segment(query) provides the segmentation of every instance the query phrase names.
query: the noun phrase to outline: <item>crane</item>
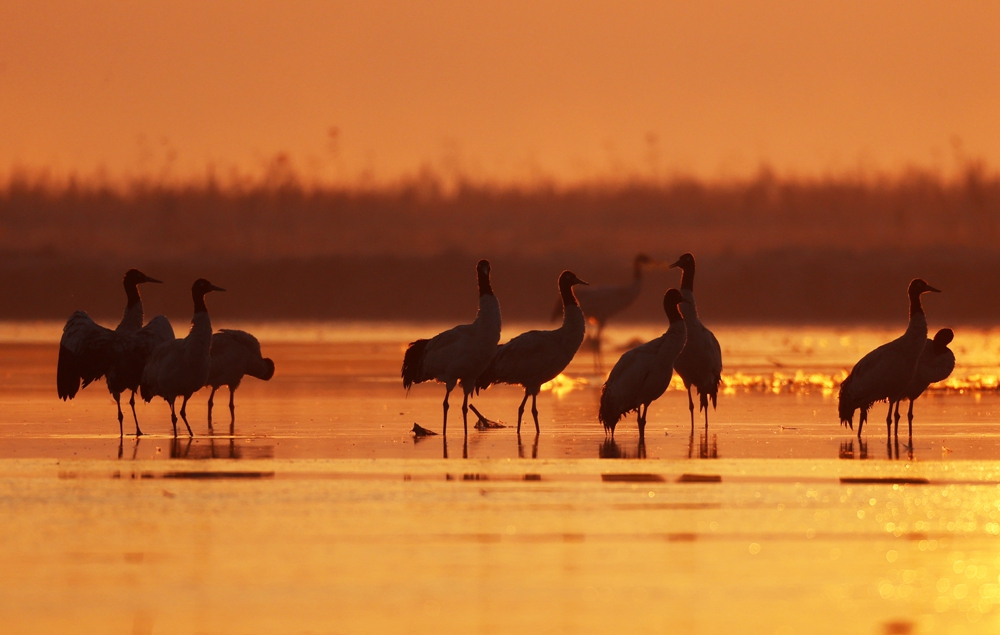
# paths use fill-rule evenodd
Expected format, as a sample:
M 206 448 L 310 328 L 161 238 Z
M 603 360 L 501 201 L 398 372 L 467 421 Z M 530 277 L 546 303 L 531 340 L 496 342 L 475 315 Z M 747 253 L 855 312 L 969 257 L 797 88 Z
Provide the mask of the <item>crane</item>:
M 721 348 L 715 336 L 699 319 L 694 297 L 693 288 L 696 266 L 693 254 L 685 253 L 669 267 L 682 269 L 681 292 L 687 301 L 679 306 L 687 326 L 687 342 L 674 364 L 675 369 L 683 380 L 688 396 L 692 430 L 694 426 L 694 403 L 691 393 L 691 387 L 695 386 L 700 398 L 699 409 L 705 412 L 705 427 L 708 428 L 708 403 L 710 398 L 713 409 L 716 408 L 718 391 L 723 366 Z
M 551 380 L 564 370 L 573 359 L 583 340 L 586 327 L 584 316 L 573 290 L 574 285 L 588 285 L 570 271 L 563 271 L 558 278 L 558 288 L 564 309 L 563 324 L 556 330 L 534 330 L 520 334 L 498 348 L 492 361 L 476 381 L 476 390 L 485 389 L 493 384 L 502 383 L 523 386 L 525 393 L 518 409 L 517 431 L 519 435 L 525 406 L 529 395 L 532 399 L 531 411 L 537 434 L 539 430 L 536 400 L 542 384 Z
M 918 361 L 923 351 L 927 334 L 927 323 L 920 297 L 925 292 L 941 292 L 918 277 L 909 283 L 907 290 L 909 302 L 909 319 L 907 328 L 902 336 L 867 353 L 854 367 L 840 387 L 838 408 L 841 424 L 853 428 L 854 411 L 860 409 L 859 426 L 857 432 L 859 439 L 870 408 L 876 402 L 885 400 L 889 402 L 889 411 L 886 417 L 887 435 L 891 436 L 891 416 L 894 403 L 905 398 L 905 391 L 915 373 Z
M 675 361 L 685 345 L 687 337 L 686 320 L 677 306 L 688 302 L 677 289 L 669 289 L 664 295 L 663 306 L 670 325 L 663 335 L 624 353 L 615 365 L 602 389 L 600 403 L 599 418 L 605 429 L 613 437 L 617 422 L 626 414 L 633 411 L 637 413 L 640 441 L 643 440 L 649 405 L 663 394 L 669 385 L 673 372 Z
M 57 394 L 64 401 L 75 397 L 79 390 L 100 378 L 105 376 L 108 389 L 116 401 L 120 435 L 123 436 L 123 415 L 120 404 L 120 396 L 126 389 L 131 391 L 130 404 L 136 427 L 136 436 L 142 435 L 135 410 L 135 392 L 138 388 L 142 370 L 150 353 L 158 344 L 175 338 L 167 317 L 157 316 L 143 327 L 143 309 L 138 289 L 139 283 L 162 283 L 133 268 L 126 272 L 122 280 L 128 301 L 121 320 L 114 330 L 99 325 L 84 311 L 75 311 L 64 326 L 57 363 Z
M 208 422 L 211 427 L 215 392 L 224 384 L 229 387 L 229 405 L 231 416 L 230 431 L 234 429 L 235 417 L 234 392 L 239 386 L 243 377 L 247 375 L 267 381 L 273 377 L 275 369 L 274 362 L 268 358 L 263 358 L 259 341 L 252 335 L 244 331 L 231 329 L 222 329 L 212 336 L 210 359 L 210 371 L 205 385 L 212 388 L 208 401 Z
M 186 417 L 186 405 L 191 395 L 207 384 L 210 367 L 210 353 L 212 342 L 212 327 L 204 296 L 211 291 L 226 291 L 200 277 L 192 286 L 192 296 L 194 308 L 190 331 L 186 337 L 161 344 L 154 349 L 142 373 L 140 388 L 141 397 L 148 403 L 156 396 L 162 397 L 170 406 L 174 436 L 177 436 L 175 401 L 178 396 L 184 396 L 180 413 L 190 436 L 194 436 Z
M 490 279 L 491 266 L 489 260 L 479 260 L 476 267 L 479 291 L 479 308 L 476 319 L 470 324 L 456 326 L 429 339 L 421 339 L 410 343 L 405 353 L 401 373 L 404 388 L 408 391 L 413 384 L 433 380 L 446 384 L 446 392 L 443 404 L 443 425 L 442 434 L 446 434 L 447 418 L 450 394 L 457 383 L 461 383 L 464 395 L 462 410 L 465 435 L 467 431 L 468 401 L 477 379 L 488 366 L 496 352 L 501 330 L 501 318 L 499 302 L 493 292 Z
M 954 338 L 954 331 L 948 328 L 938 330 L 933 339 L 926 340 L 914 374 L 909 384 L 904 391 L 904 397 L 909 399 L 908 417 L 909 435 L 912 439 L 913 403 L 927 388 L 930 384 L 945 380 L 954 369 L 956 361 L 954 353 L 948 346 Z M 899 408 L 900 399 L 896 404 L 894 415 L 894 435 L 898 436 Z

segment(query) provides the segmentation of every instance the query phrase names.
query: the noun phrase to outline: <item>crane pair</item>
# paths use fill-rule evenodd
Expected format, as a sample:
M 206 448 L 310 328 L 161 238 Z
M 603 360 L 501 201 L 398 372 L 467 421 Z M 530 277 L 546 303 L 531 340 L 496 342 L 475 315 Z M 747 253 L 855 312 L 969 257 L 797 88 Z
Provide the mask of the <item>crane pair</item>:
M 270 379 L 274 371 L 273 361 L 261 357 L 259 342 L 251 335 L 241 331 L 223 330 L 214 336 L 204 296 L 211 291 L 226 291 L 204 279 L 197 279 L 192 286 L 194 313 L 189 334 L 181 339 L 175 338 L 172 326 L 165 316 L 157 316 L 143 327 L 143 311 L 138 284 L 162 282 L 131 268 L 122 279 L 128 300 L 121 322 L 114 330 L 97 325 L 84 310 L 75 312 L 66 323 L 61 340 L 57 369 L 57 393 L 62 400 L 73 399 L 81 388 L 104 376 L 117 405 L 120 435 L 123 435 L 123 416 L 119 398 L 128 389 L 131 393 L 130 402 L 137 436 L 142 435 L 134 407 L 137 390 L 147 403 L 155 396 L 163 397 L 170 405 L 173 430 L 176 437 L 175 399 L 183 396 L 180 413 L 189 434 L 193 434 L 186 418 L 186 404 L 195 391 L 209 384 L 213 388 L 209 403 L 209 422 L 211 426 L 212 397 L 221 385 L 229 385 L 230 391 L 231 428 L 235 421 L 234 392 L 244 374 Z

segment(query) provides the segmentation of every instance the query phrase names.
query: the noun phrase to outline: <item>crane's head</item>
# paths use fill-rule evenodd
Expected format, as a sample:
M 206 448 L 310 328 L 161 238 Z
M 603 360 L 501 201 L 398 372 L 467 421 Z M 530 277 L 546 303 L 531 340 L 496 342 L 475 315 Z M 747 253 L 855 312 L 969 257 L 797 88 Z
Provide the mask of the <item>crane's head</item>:
M 939 353 L 944 351 L 948 345 L 954 340 L 954 333 L 952 329 L 948 328 L 943 328 L 936 333 L 933 339 L 935 352 Z
M 195 281 L 192 287 L 192 296 L 203 298 L 208 293 L 212 291 L 226 291 L 225 289 L 214 285 L 204 278 L 200 278 Z
M 684 253 L 675 262 L 670 265 L 670 268 L 681 268 L 682 270 L 686 270 L 695 266 L 695 259 L 691 253 Z
M 663 299 L 664 307 L 672 306 L 675 307 L 685 300 L 680 291 L 674 288 L 669 288 L 665 294 Z
M 155 283 L 162 283 L 162 281 L 152 278 L 143 273 L 137 269 L 131 268 L 125 274 L 123 280 L 125 287 L 133 287 L 139 284 L 148 282 Z
M 923 293 L 930 292 L 940 293 L 941 291 L 931 286 L 921 278 L 915 278 L 909 283 L 908 290 L 908 294 L 911 298 L 916 296 L 917 297 Z
M 477 264 L 477 271 L 479 275 L 488 277 L 490 275 L 491 267 L 490 262 L 485 259 L 481 259 Z
M 588 285 L 590 284 L 578 278 L 575 273 L 568 270 L 561 272 L 558 281 L 558 288 L 561 290 L 572 287 L 577 284 Z

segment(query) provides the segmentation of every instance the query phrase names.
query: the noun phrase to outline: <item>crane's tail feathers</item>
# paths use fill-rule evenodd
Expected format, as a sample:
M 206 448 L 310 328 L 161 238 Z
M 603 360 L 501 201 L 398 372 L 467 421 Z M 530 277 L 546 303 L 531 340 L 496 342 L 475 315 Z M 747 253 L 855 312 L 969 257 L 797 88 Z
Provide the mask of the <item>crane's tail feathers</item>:
M 140 383 L 140 395 L 144 402 L 149 403 L 155 395 L 154 394 L 151 386 L 148 382 L 144 381 Z
M 61 345 L 59 352 L 57 370 L 57 387 L 58 395 L 61 399 L 65 400 L 74 398 L 80 388 L 80 374 L 77 367 L 75 356 L 69 349 Z
M 429 340 L 425 339 L 421 339 L 414 342 L 410 343 L 405 353 L 401 373 L 404 388 L 408 391 L 412 385 L 430 379 L 423 375 L 422 368 L 427 346 Z

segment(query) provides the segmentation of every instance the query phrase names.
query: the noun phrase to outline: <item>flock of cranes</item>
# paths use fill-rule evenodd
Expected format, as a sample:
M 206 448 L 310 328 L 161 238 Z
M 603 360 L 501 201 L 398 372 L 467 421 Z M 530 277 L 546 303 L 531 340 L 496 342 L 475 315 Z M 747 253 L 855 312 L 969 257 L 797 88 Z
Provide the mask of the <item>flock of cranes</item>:
M 632 284 L 590 288 L 571 271 L 563 271 L 558 281 L 563 322 L 559 329 L 529 331 L 499 345 L 501 324 L 499 304 L 490 284 L 490 263 L 482 259 L 477 266 L 480 296 L 478 317 L 472 324 L 456 326 L 431 338 L 413 341 L 405 352 L 401 375 L 407 393 L 414 384 L 434 380 L 446 384 L 442 429 L 446 433 L 450 394 L 458 383 L 463 387 L 463 422 L 467 433 L 469 395 L 499 383 L 523 386 L 525 393 L 518 409 L 517 430 L 519 435 L 525 406 L 530 395 L 536 434 L 540 431 L 536 401 L 541 385 L 559 375 L 568 365 L 584 340 L 587 319 L 597 326 L 595 353 L 600 364 L 600 336 L 607 319 L 632 303 L 639 294 L 643 266 L 659 264 L 642 253 L 635 258 Z M 668 289 L 662 301 L 669 325 L 661 336 L 625 352 L 615 364 L 602 388 L 598 419 L 612 439 L 618 421 L 635 411 L 641 441 L 644 436 L 649 406 L 665 392 L 676 370 L 687 391 L 692 430 L 695 424 L 694 387 L 707 431 L 709 403 L 715 410 L 722 371 L 722 352 L 717 338 L 699 319 L 694 296 L 695 258 L 687 252 L 669 267 L 682 269 L 681 289 Z M 922 293 L 940 292 L 919 278 L 909 284 L 910 320 L 904 335 L 868 353 L 858 362 L 840 387 L 839 412 L 842 424 L 853 428 L 853 412 L 860 410 L 859 439 L 870 409 L 878 401 L 888 401 L 887 435 L 898 434 L 899 402 L 909 398 L 909 431 L 912 440 L 913 403 L 931 383 L 947 379 L 955 365 L 954 353 L 947 346 L 953 339 L 952 329 L 941 329 L 932 340 L 927 338 L 927 324 L 920 300 Z
M 114 330 L 98 325 L 83 311 L 76 311 L 66 323 L 61 340 L 57 368 L 57 388 L 60 399 L 73 399 L 81 388 L 103 377 L 118 406 L 119 435 L 124 435 L 120 396 L 128 389 L 131 393 L 130 404 L 135 422 L 136 437 L 142 434 L 134 408 L 136 391 L 148 403 L 158 395 L 170 405 L 173 434 L 177 435 L 176 398 L 183 397 L 180 415 L 190 436 L 194 435 L 186 416 L 186 405 L 192 395 L 206 385 L 212 386 L 208 419 L 211 427 L 212 398 L 219 387 L 226 384 L 230 389 L 231 433 L 235 424 L 234 392 L 245 374 L 267 380 L 274 374 L 274 362 L 262 357 L 258 340 L 244 331 L 226 330 L 213 334 L 205 296 L 211 291 L 226 291 L 204 279 L 197 279 L 192 286 L 194 312 L 189 333 L 185 338 L 175 338 L 173 328 L 165 316 L 156 316 L 145 325 L 138 284 L 161 282 L 131 268 L 124 277 L 127 305 L 121 321 Z
M 206 385 L 212 388 L 208 401 L 208 424 L 211 429 L 215 391 L 224 385 L 229 387 L 230 432 L 235 424 L 234 394 L 246 374 L 267 381 L 275 374 L 274 361 L 263 357 L 258 340 L 247 332 L 224 329 L 214 335 L 205 298 L 209 292 L 225 290 L 201 278 L 192 284 L 193 315 L 188 336 L 177 339 L 168 318 L 158 315 L 144 325 L 139 284 L 161 282 L 133 268 L 123 278 L 127 304 L 121 321 L 114 330 L 96 324 L 85 311 L 76 311 L 66 323 L 60 343 L 57 373 L 58 397 L 73 399 L 80 389 L 103 377 L 116 403 L 120 435 L 124 434 L 121 396 L 129 390 L 136 437 L 142 435 L 135 409 L 136 391 L 147 403 L 159 396 L 169 404 L 173 434 L 177 436 L 176 398 L 183 398 L 179 413 L 189 435 L 194 436 L 185 409 L 192 395 Z M 643 267 L 661 264 L 642 254 L 635 257 L 633 281 L 628 285 L 591 287 L 571 271 L 562 271 L 557 282 L 563 323 L 556 329 L 527 331 L 501 345 L 501 308 L 490 283 L 491 263 L 482 259 L 476 266 L 480 306 L 475 321 L 408 344 L 400 373 L 407 393 L 414 384 L 433 380 L 445 384 L 441 432 L 446 435 L 450 394 L 459 385 L 463 391 L 463 430 L 468 433 L 469 397 L 499 383 L 521 386 L 525 391 L 516 416 L 518 435 L 529 396 L 536 435 L 540 432 L 536 399 L 542 385 L 558 376 L 569 365 L 585 338 L 588 319 L 597 326 L 596 353 L 600 364 L 600 335 L 607 320 L 632 303 L 639 294 Z M 676 370 L 686 389 L 692 430 L 695 424 L 694 388 L 707 431 L 709 404 L 716 409 L 722 370 L 722 350 L 716 337 L 699 319 L 694 296 L 695 258 L 687 252 L 668 267 L 681 269 L 681 290 L 670 288 L 662 297 L 669 327 L 661 336 L 623 353 L 612 369 L 601 391 L 598 419 L 612 439 L 619 420 L 635 411 L 641 440 L 644 435 L 649 406 L 665 392 Z M 909 399 L 908 422 L 912 440 L 913 403 L 930 384 L 949 377 L 956 360 L 948 345 L 955 335 L 951 329 L 942 329 L 930 340 L 920 296 L 940 292 L 918 277 L 908 285 L 909 321 L 905 334 L 863 356 L 840 386 L 839 414 L 842 425 L 853 427 L 854 412 L 859 411 L 858 438 L 875 402 L 887 401 L 887 435 L 898 434 L 899 402 Z

